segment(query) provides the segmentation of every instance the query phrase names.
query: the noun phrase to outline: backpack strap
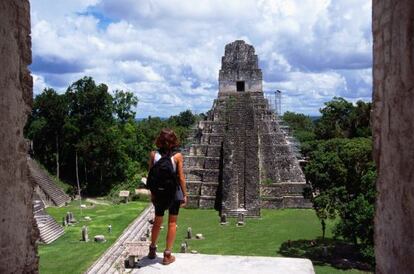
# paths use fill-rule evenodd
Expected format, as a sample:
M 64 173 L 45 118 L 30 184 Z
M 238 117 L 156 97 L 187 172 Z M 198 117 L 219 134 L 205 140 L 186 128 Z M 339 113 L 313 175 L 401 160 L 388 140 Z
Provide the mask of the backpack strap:
M 173 158 L 175 154 L 179 153 L 175 151 L 171 152 L 167 152 L 169 153 L 162 155 L 160 151 L 158 149 L 155 153 L 153 163 L 154 164 L 158 161 L 163 157 L 167 157 L 171 158 L 171 160 L 174 171 L 177 171 L 176 163 Z

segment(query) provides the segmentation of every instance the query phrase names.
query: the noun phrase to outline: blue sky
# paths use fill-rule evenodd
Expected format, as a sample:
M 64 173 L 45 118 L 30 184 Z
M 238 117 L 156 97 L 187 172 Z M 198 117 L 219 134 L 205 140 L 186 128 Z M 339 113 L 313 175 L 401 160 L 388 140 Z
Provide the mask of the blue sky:
M 137 117 L 156 116 L 165 117 L 187 109 L 197 112 L 204 112 L 211 108 L 214 99 L 217 95 L 218 72 L 225 44 L 241 38 L 255 47 L 263 73 L 265 91 L 283 90 L 282 109 L 316 116 L 324 102 L 331 100 L 333 96 L 341 96 L 353 102 L 359 100 L 370 101 L 372 92 L 372 61 L 371 0 L 151 0 L 32 0 L 32 27 L 33 61 L 31 68 L 34 80 L 34 91 L 36 95 L 46 87 L 53 87 L 62 93 L 74 81 L 86 75 L 91 76 L 99 83 L 107 83 L 111 90 L 120 89 L 134 92 L 138 98 Z

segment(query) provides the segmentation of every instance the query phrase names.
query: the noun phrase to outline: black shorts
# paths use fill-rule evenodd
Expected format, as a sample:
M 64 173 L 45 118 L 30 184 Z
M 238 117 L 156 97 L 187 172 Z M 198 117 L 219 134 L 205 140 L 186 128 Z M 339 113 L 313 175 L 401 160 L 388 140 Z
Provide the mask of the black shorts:
M 174 201 L 169 204 L 161 203 L 154 202 L 155 212 L 155 216 L 164 216 L 164 212 L 168 209 L 169 213 L 169 215 L 178 215 L 180 206 L 181 205 L 181 201 Z

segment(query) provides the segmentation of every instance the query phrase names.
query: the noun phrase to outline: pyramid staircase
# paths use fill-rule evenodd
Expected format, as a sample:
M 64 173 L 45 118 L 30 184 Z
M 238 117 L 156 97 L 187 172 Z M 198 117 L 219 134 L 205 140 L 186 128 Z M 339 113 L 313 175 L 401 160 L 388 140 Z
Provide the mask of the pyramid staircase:
M 60 207 L 71 200 L 69 196 L 64 191 L 58 187 L 48 173 L 39 166 L 35 161 L 28 157 L 29 179 L 35 184 L 35 192 L 33 200 L 33 206 L 34 218 L 40 233 L 40 241 L 46 244 L 52 243 L 54 241 L 64 234 L 64 228 L 56 222 L 56 220 L 45 211 L 45 207 L 50 206 L 56 206 Z
M 206 120 L 200 122 L 193 130 L 189 145 L 185 150 L 185 170 L 189 195 L 189 206 L 200 208 L 218 208 L 223 207 L 223 197 L 228 209 L 223 211 L 229 216 L 236 215 L 242 211 L 247 216 L 255 216 L 259 215 L 260 208 L 283 208 L 287 207 L 304 208 L 311 207 L 311 203 L 303 197 L 303 191 L 306 186 L 305 179 L 297 159 L 287 138 L 287 134 L 281 129 L 275 113 L 270 109 L 267 99 L 263 96 L 263 92 L 251 92 L 247 93 L 232 93 L 227 95 L 223 93 L 215 100 Z M 237 178 L 238 184 L 227 184 L 223 192 L 222 182 L 229 178 Z M 238 202 L 231 198 L 238 197 Z M 231 159 L 226 155 L 233 154 Z M 260 197 L 259 201 L 253 198 Z
M 57 223 L 54 218 L 47 214 L 44 209 L 44 205 L 42 201 L 35 194 L 35 198 L 33 202 L 34 217 L 38 228 L 40 233 L 40 241 L 46 244 L 52 243 L 54 241 L 64 234 L 64 228 Z
M 64 205 L 71 200 L 69 196 L 60 188 L 56 184 L 53 180 L 44 169 L 39 166 L 35 161 L 30 158 L 28 158 L 29 175 L 31 180 L 33 181 L 36 186 L 36 192 L 38 192 L 40 197 L 43 201 L 46 206 L 50 205 L 59 207 Z

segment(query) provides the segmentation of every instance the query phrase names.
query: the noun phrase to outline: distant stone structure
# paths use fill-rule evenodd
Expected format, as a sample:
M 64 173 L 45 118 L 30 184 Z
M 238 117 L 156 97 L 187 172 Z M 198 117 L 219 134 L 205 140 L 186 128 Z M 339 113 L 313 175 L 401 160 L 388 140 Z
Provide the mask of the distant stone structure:
M 64 234 L 64 230 L 62 226 L 57 223 L 53 217 L 48 214 L 44 209 L 50 206 L 56 206 L 61 207 L 71 200 L 69 196 L 60 188 L 56 184 L 46 171 L 38 165 L 35 161 L 29 157 L 27 158 L 28 176 L 29 180 L 34 187 L 34 192 L 32 201 L 34 217 L 37 227 L 39 231 L 40 241 L 46 244 L 50 244 Z M 72 219 L 64 219 L 63 225 L 71 223 Z
M 262 83 L 262 72 L 258 65 L 258 58 L 253 47 L 240 39 L 225 46 L 225 54 L 222 58 L 222 64 L 219 74 L 219 91 L 206 120 L 200 121 L 196 128 L 190 145 L 185 152 L 185 169 L 189 193 L 189 205 L 193 207 L 206 208 L 215 208 L 228 216 L 237 216 L 242 213 L 246 216 L 260 216 L 260 208 L 311 207 L 310 202 L 303 198 L 303 191 L 306 185 L 304 176 L 299 164 L 278 124 L 276 114 L 270 110 L 268 102 L 264 97 Z
M 35 198 L 33 201 L 34 203 L 40 200 L 46 207 L 51 206 L 56 206 L 60 207 L 71 201 L 71 199 L 54 181 L 45 170 L 38 165 L 32 158 L 27 158 L 27 163 L 29 170 L 29 178 L 32 182 L 35 187 Z

